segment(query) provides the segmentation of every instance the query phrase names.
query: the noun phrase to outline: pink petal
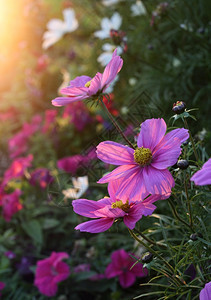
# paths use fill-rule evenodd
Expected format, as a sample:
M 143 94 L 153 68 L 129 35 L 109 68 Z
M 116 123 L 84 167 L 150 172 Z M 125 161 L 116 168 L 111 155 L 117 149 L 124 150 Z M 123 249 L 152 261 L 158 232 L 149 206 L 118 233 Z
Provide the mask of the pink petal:
M 148 273 L 148 272 L 146 268 L 143 268 L 143 265 L 140 263 L 136 263 L 134 266 L 135 261 L 131 263 L 131 266 L 130 271 L 137 277 L 146 277 Z
M 144 216 L 147 216 L 152 214 L 152 213 L 156 208 L 153 204 L 149 203 L 138 202 L 137 204 L 136 204 L 132 207 L 131 208 L 127 216 L 126 214 L 123 219 L 126 226 L 131 229 L 134 229 L 136 222 L 140 220 L 144 214 Z
M 60 93 L 68 96 L 73 97 L 85 95 L 87 95 L 88 91 L 88 88 L 86 87 L 68 87 L 70 86 L 63 88 L 60 90 Z
M 114 180 L 118 179 L 124 176 L 125 177 L 130 176 L 130 174 L 138 167 L 135 165 L 123 165 L 118 167 L 110 173 L 102 177 L 98 182 L 99 183 L 105 183 Z
M 207 169 L 202 169 L 198 171 L 192 176 L 190 180 L 193 181 L 194 181 L 195 185 L 210 185 L 211 183 L 211 167 L 210 169 L 206 168 Z
M 141 130 L 139 136 L 138 135 L 137 146 L 140 147 L 148 148 L 152 151 L 153 151 L 155 147 L 161 140 L 165 134 L 166 130 L 166 124 L 164 120 L 162 119 L 148 119 L 141 124 Z
M 126 177 L 122 177 L 118 180 L 120 181 L 119 187 L 116 193 L 117 198 L 125 201 L 126 200 L 130 200 L 130 202 L 140 201 L 144 199 L 149 193 L 147 191 L 144 183 L 143 176 L 142 171 L 143 173 L 143 168 L 136 166 Z
M 120 276 L 119 274 L 119 280 L 120 284 L 123 288 L 127 288 L 131 286 L 135 283 L 136 279 L 136 277 L 132 272 L 128 271 L 127 272 L 123 272 Z
M 92 78 L 88 76 L 83 75 L 81 76 L 76 77 L 74 80 L 71 80 L 69 86 L 72 87 L 84 87 L 86 83 L 92 79 Z
M 121 269 L 117 269 L 114 265 L 115 264 L 111 263 L 107 266 L 105 273 L 106 278 L 109 278 L 107 279 L 114 277 L 115 277 L 121 274 L 122 272 L 122 270 Z
M 126 214 L 122 209 L 117 208 L 113 209 L 110 204 L 106 206 L 101 209 L 97 209 L 99 210 L 95 211 L 95 215 L 98 217 L 101 217 L 114 218 L 114 219 L 122 217 Z
M 95 211 L 104 207 L 105 206 L 103 203 L 99 203 L 98 201 L 89 200 L 85 199 L 80 199 L 72 201 L 73 208 L 74 212 L 80 215 L 87 217 L 93 218 L 97 218 L 99 217 L 95 215 Z
M 104 90 L 108 87 L 110 83 L 114 80 L 117 74 L 121 69 L 123 64 L 123 59 L 122 61 L 121 57 L 116 55 L 117 49 L 114 52 L 111 60 L 106 67 L 102 75 L 101 88 Z
M 52 105 L 60 107 L 59 106 L 67 105 L 67 104 L 82 100 L 89 98 L 89 96 L 87 95 L 81 95 L 83 96 L 69 97 L 58 97 L 52 100 Z
M 101 90 L 101 84 L 102 74 L 98 72 L 95 76 L 91 81 L 90 86 L 88 92 L 89 95 L 91 96 L 97 94 L 97 92 Z
M 171 174 L 167 169 L 165 170 L 160 170 L 156 169 L 151 166 L 146 166 L 143 171 L 144 183 L 145 181 L 146 188 L 149 194 L 153 194 L 154 195 L 158 194 L 162 195 L 171 193 L 171 188 L 174 187 L 175 183 L 173 178 Z
M 177 129 L 170 132 L 162 139 L 158 145 L 154 148 L 152 161 L 151 165 L 156 168 L 159 169 L 164 169 L 175 164 L 176 163 L 181 152 L 181 148 L 180 147 L 182 142 L 183 142 L 189 137 L 188 130 L 184 129 Z
M 114 219 L 108 218 L 103 218 L 101 219 L 93 220 L 86 222 L 82 223 L 75 227 L 76 230 L 80 230 L 81 232 L 85 232 L 96 233 L 103 232 L 109 229 L 112 225 L 114 221 Z
M 124 146 L 118 143 L 110 141 L 104 141 L 106 142 L 102 142 L 97 146 L 97 150 L 96 152 L 99 159 L 105 162 L 110 164 L 117 165 L 134 164 L 134 157 L 133 155 L 134 151 L 131 147 Z
M 191 178 L 190 180 L 193 181 L 197 185 L 207 185 L 211 184 L 211 157 L 203 166 L 201 170 L 197 171 Z

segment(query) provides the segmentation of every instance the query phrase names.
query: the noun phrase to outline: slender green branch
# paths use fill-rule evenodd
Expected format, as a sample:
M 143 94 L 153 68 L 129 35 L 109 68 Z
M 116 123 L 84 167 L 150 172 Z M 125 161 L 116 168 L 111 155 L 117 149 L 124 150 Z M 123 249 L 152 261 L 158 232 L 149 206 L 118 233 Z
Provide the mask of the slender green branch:
M 111 114 L 103 101 L 104 100 L 100 100 L 102 105 L 106 112 L 109 117 L 116 128 L 117 130 L 120 134 L 130 147 L 134 149 L 134 147 L 131 142 L 130 142 L 122 131 L 121 129 Z
M 186 172 L 184 172 L 184 184 L 187 201 L 189 214 L 189 219 L 191 230 L 193 227 L 193 223 L 192 212 L 191 208 L 190 199 L 188 193 L 186 178 Z
M 135 228 L 134 227 L 134 232 L 137 233 L 144 239 L 151 244 L 157 246 L 159 246 L 167 248 L 168 247 L 164 244 L 162 244 L 158 242 L 156 242 L 152 240 L 146 236 L 138 230 Z
M 184 124 L 186 129 L 188 129 L 190 138 L 194 153 L 196 159 L 198 162 L 199 159 L 196 149 L 194 141 L 190 130 L 187 122 L 186 118 L 183 118 Z
M 162 260 L 167 267 L 171 272 L 174 272 L 174 270 L 172 266 L 161 256 L 149 246 L 144 242 L 137 237 L 132 230 L 129 229 L 130 234 L 140 243 L 152 253 L 161 260 Z
M 171 199 L 168 199 L 168 202 L 171 207 L 173 213 L 175 217 L 176 218 L 185 225 L 191 229 L 191 231 L 193 231 L 192 227 L 181 218 L 180 217 L 174 206 L 174 205 Z

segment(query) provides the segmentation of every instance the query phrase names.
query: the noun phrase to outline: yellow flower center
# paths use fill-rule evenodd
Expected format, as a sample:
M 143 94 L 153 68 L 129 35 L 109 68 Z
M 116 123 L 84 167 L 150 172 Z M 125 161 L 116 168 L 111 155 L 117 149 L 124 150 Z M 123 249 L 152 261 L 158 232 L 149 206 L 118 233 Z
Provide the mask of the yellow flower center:
M 92 79 L 91 81 L 90 79 L 90 81 L 86 82 L 85 87 L 89 88 L 91 84 Z
M 128 211 L 130 207 L 129 202 L 127 199 L 126 203 L 124 203 L 120 200 L 117 201 L 113 203 L 112 203 L 111 207 L 114 208 L 119 208 L 123 210 L 124 212 L 128 212 Z
M 148 148 L 140 147 L 136 149 L 134 153 L 134 158 L 135 162 L 142 166 L 149 165 L 151 162 L 152 158 L 152 154 L 150 149 Z

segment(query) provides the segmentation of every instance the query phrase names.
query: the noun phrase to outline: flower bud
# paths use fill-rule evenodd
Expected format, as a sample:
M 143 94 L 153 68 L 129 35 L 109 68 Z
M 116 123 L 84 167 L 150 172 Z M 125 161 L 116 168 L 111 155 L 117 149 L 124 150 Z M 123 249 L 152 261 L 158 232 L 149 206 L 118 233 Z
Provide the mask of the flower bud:
M 177 102 L 173 104 L 173 109 L 172 107 L 173 112 L 177 113 L 175 114 L 179 114 L 183 113 L 186 107 L 186 106 L 185 102 L 181 101 L 177 101 Z
M 141 258 L 142 263 L 147 263 L 151 262 L 153 258 L 153 254 L 149 252 L 147 252 L 143 254 Z
M 201 233 L 194 233 L 190 235 L 190 239 L 193 241 L 195 241 L 199 238 L 198 237 L 202 238 L 203 237 Z
M 183 170 L 187 169 L 189 165 L 188 161 L 183 159 L 179 160 L 178 159 L 177 166 L 178 167 Z

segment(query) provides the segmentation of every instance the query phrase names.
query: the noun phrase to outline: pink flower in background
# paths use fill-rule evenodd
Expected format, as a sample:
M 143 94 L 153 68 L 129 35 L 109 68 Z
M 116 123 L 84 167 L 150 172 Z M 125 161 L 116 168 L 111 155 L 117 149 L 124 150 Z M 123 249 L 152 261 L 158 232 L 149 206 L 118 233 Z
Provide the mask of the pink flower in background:
M 4 254 L 5 256 L 11 260 L 15 258 L 16 256 L 17 255 L 13 252 L 9 250 L 8 252 L 7 250 Z
M 5 287 L 5 283 L 0 281 L 0 297 L 2 296 L 1 289 L 2 291 Z
M 73 208 L 74 212 L 78 214 L 87 217 L 95 219 L 78 225 L 74 228 L 83 232 L 97 233 L 107 231 L 111 227 L 115 220 L 121 218 L 125 224 L 128 228 L 133 229 L 138 221 L 144 216 L 151 215 L 156 208 L 152 203 L 160 199 L 162 197 L 155 195 L 156 196 L 151 196 L 141 202 L 142 201 L 132 202 L 127 200 L 123 201 L 116 197 L 115 195 L 118 188 L 118 181 L 110 183 L 108 189 L 110 197 L 102 199 L 98 201 L 89 200 L 85 199 L 80 199 L 72 201 Z
M 202 169 L 198 171 L 192 176 L 190 180 L 193 181 L 197 185 L 210 185 L 211 183 L 211 157 L 202 167 Z
M 90 270 L 90 264 L 81 264 L 79 265 L 74 268 L 74 272 L 76 273 L 85 272 L 89 272 Z
M 55 127 L 55 123 L 58 112 L 56 109 L 49 109 L 45 111 L 45 117 L 44 124 L 42 130 L 42 132 L 46 133 L 46 132 Z
M 210 282 L 205 284 L 205 287 L 201 290 L 200 295 L 200 300 L 211 300 L 211 280 Z
M 88 167 L 92 160 L 94 160 L 96 157 L 96 153 L 95 148 L 91 148 L 93 149 L 89 149 L 88 153 L 84 156 L 78 154 L 73 156 L 63 158 L 57 161 L 57 164 L 58 168 L 63 170 L 68 173 L 70 173 L 73 175 L 75 175 L 77 170 L 81 167 Z
M 3 211 L 3 216 L 6 221 L 9 222 L 14 214 L 16 213 L 23 208 L 23 206 L 20 202 L 20 199 L 21 191 L 17 189 L 12 193 L 10 194 L 6 194 L 2 197 L 0 205 L 1 203 Z
M 65 88 L 61 89 L 61 93 L 67 95 L 67 97 L 59 97 L 51 101 L 54 106 L 62 106 L 77 101 L 79 101 L 90 98 L 97 98 L 101 93 L 105 92 L 111 83 L 115 78 L 117 74 L 121 69 L 123 64 L 123 60 L 117 54 L 117 48 L 114 52 L 111 60 L 105 68 L 104 73 L 98 73 L 92 78 L 88 76 L 80 76 L 71 81 L 69 86 Z
M 166 122 L 162 119 L 149 119 L 141 124 L 141 130 L 138 137 L 137 144 L 138 147 L 135 150 L 129 147 L 110 141 L 101 142 L 97 147 L 97 155 L 103 162 L 115 165 L 119 165 L 120 166 L 100 179 L 97 183 L 104 183 L 113 181 L 118 179 L 120 183 L 116 195 L 120 199 L 124 200 L 128 199 L 135 200 L 144 198 L 149 194 L 153 195 L 157 194 L 169 196 L 174 185 L 174 180 L 171 174 L 167 168 L 175 164 L 181 152 L 181 144 L 189 137 L 188 130 L 183 128 L 173 130 L 165 135 L 166 129 Z
M 73 102 L 65 107 L 62 118 L 69 118 L 71 124 L 72 122 L 78 131 L 82 131 L 88 123 L 89 124 L 92 120 L 89 111 L 83 102 Z
M 135 283 L 136 279 L 136 277 L 146 277 L 148 273 L 146 269 L 143 269 L 143 267 L 141 263 L 133 264 L 136 262 L 123 248 L 112 253 L 111 258 L 112 262 L 107 266 L 105 273 L 107 278 L 109 278 L 118 277 L 120 284 L 123 288 L 127 288 L 131 286 Z
M 40 115 L 35 115 L 32 119 L 31 123 L 27 123 L 27 122 L 23 124 L 21 131 L 20 131 L 11 138 L 8 143 L 10 155 L 11 158 L 15 158 L 24 153 L 28 150 L 28 142 L 30 138 L 34 133 L 40 129 L 42 119 Z
M 56 295 L 58 288 L 58 283 L 68 278 L 70 274 L 69 266 L 66 263 L 62 262 L 62 260 L 69 257 L 68 253 L 62 252 L 52 252 L 51 256 L 48 258 L 38 261 L 36 270 L 35 277 L 34 285 L 38 288 L 41 293 L 49 297 L 52 297 Z
M 31 173 L 30 184 L 34 185 L 38 185 L 37 184 L 43 189 L 45 189 L 49 183 L 50 184 L 53 180 L 53 178 L 50 174 L 49 170 L 46 168 L 38 168 Z
M 23 176 L 27 168 L 31 167 L 31 163 L 33 159 L 33 155 L 31 154 L 30 154 L 26 157 L 21 157 L 14 160 L 9 168 L 5 171 L 4 176 L 3 182 L 3 186 L 7 184 L 11 179 L 15 179 Z
M 73 155 L 75 156 L 66 157 L 61 159 L 57 161 L 57 164 L 58 168 L 63 170 L 68 173 L 75 175 L 76 172 L 81 165 L 82 165 L 84 158 L 82 155 Z

